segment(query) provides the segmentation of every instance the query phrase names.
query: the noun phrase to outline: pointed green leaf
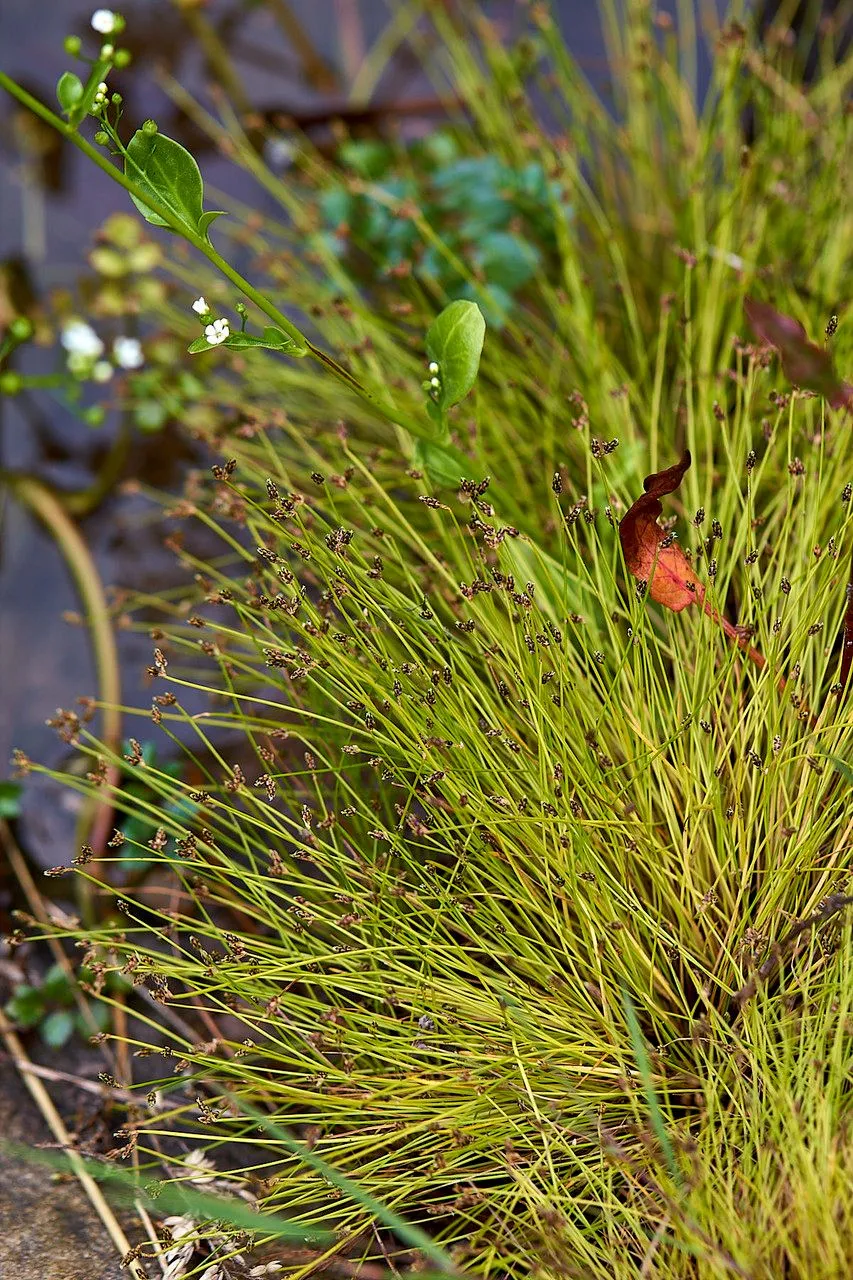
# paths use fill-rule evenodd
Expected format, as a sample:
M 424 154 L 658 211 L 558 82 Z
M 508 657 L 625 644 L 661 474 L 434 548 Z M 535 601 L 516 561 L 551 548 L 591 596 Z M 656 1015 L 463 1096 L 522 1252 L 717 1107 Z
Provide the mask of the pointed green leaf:
M 415 464 L 425 471 L 431 481 L 438 486 L 446 488 L 458 488 L 464 478 L 472 478 L 472 463 L 463 453 L 452 445 L 435 443 L 423 440 L 417 440 L 414 451 Z
M 300 357 L 307 355 L 308 349 L 306 345 L 295 342 L 290 336 L 273 326 L 268 326 L 263 331 L 263 343 L 270 348 L 279 350 L 289 355 Z
M 125 174 L 137 186 L 171 211 L 177 221 L 196 235 L 203 215 L 203 180 L 195 159 L 183 146 L 162 134 L 137 130 L 128 144 L 125 162 Z M 145 220 L 154 225 L 173 228 L 134 195 L 130 197 Z
M 208 234 L 208 229 L 215 219 L 221 216 L 227 216 L 225 211 L 218 210 L 204 212 L 198 222 L 198 231 L 205 239 L 209 239 Z
M 485 333 L 485 321 L 479 307 L 472 301 L 458 300 L 449 304 L 430 326 L 426 336 L 426 348 L 429 359 L 439 365 L 440 387 L 437 398 L 440 409 L 445 410 L 462 400 L 473 387 L 477 377 Z
M 56 95 L 60 105 L 66 114 L 70 113 L 80 102 L 83 96 L 84 88 L 80 78 L 72 72 L 65 71 L 60 77 L 56 87 Z
M 224 343 L 210 344 L 203 335 L 192 342 L 187 349 L 189 353 L 194 354 L 213 349 L 216 346 L 223 346 L 231 350 L 265 349 L 274 350 L 295 357 L 301 357 L 307 355 L 307 347 L 298 345 L 286 334 L 274 327 L 266 327 L 260 336 L 238 331 L 231 333 Z

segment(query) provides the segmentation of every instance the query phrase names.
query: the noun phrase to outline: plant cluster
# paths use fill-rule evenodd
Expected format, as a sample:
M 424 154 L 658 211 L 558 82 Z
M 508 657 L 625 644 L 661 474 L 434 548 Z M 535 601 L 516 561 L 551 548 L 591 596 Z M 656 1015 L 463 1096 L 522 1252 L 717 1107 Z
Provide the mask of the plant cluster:
M 480 13 L 424 3 L 432 71 L 467 113 L 418 149 L 398 139 L 367 166 L 364 147 L 341 151 L 344 174 L 305 142 L 284 180 L 263 167 L 237 114 L 183 104 L 282 205 L 281 220 L 238 214 L 212 225 L 193 157 L 151 126 L 126 143 L 104 103 L 91 103 L 122 169 L 85 144 L 126 186 L 146 220 L 173 228 L 208 260 L 201 268 L 178 249 L 163 262 L 168 291 L 146 320 L 184 338 L 206 389 L 193 433 L 217 458 L 166 505 L 170 545 L 186 569 L 186 589 L 134 615 L 153 640 L 151 707 L 133 709 L 168 768 L 131 736 L 124 750 L 99 739 L 78 707 L 57 720 L 86 763 L 63 781 L 116 810 L 114 835 L 73 860 L 98 909 L 90 926 L 71 930 L 89 967 L 126 976 L 140 993 L 139 1030 L 124 1039 L 151 1067 L 128 1117 L 128 1150 L 150 1172 L 203 1146 L 261 1200 L 334 1237 L 281 1263 L 296 1278 L 343 1257 L 351 1268 L 448 1266 L 479 1277 L 836 1277 L 853 1266 L 850 1164 L 850 757 L 848 573 L 851 546 L 849 431 L 851 340 L 841 301 L 851 265 L 853 217 L 843 199 L 850 149 L 850 58 L 835 66 L 828 32 L 823 77 L 806 87 L 791 42 L 762 47 L 734 20 L 715 29 L 712 85 L 700 114 L 691 91 L 691 36 L 634 2 L 623 25 L 604 3 L 617 102 L 611 116 L 584 82 L 545 6 L 533 3 L 522 41 L 508 49 Z M 441 204 L 446 159 L 463 173 L 537 174 L 537 230 L 490 221 L 504 267 L 523 257 L 532 270 L 512 288 L 472 248 L 470 201 Z M 222 554 L 199 558 L 192 543 L 197 524 L 219 537 Z M 400 1226 L 401 1217 L 431 1237 L 440 1262 Z M 511 206 L 518 188 L 497 175 L 494 198 Z M 136 859 L 167 880 L 132 877 Z

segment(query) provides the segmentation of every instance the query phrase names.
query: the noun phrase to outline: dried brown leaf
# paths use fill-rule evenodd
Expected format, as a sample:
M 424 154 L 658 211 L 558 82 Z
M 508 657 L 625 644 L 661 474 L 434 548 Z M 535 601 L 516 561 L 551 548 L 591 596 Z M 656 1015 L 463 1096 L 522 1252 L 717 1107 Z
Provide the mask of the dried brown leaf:
M 751 329 L 761 342 L 778 350 L 784 374 L 792 384 L 814 391 L 824 397 L 832 408 L 853 410 L 853 386 L 842 381 L 835 372 L 830 352 L 810 342 L 803 326 L 793 318 L 777 311 L 771 305 L 746 298 L 744 307 Z
M 619 533 L 626 564 L 632 575 L 648 584 L 648 593 L 653 600 L 676 612 L 704 599 L 704 590 L 681 547 L 669 540 L 657 521 L 663 510 L 661 498 L 677 490 L 691 462 L 690 451 L 685 451 L 679 462 L 664 470 L 645 477 L 643 495 L 634 502 L 620 523 Z

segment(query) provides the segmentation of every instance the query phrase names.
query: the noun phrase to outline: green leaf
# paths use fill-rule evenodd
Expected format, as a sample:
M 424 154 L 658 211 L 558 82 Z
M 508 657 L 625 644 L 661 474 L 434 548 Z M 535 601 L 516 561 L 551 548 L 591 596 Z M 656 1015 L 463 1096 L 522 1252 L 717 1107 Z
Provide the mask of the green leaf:
M 59 78 L 56 88 L 56 96 L 64 113 L 69 114 L 80 102 L 83 96 L 84 88 L 81 79 L 72 72 L 66 71 Z
M 474 259 L 483 270 L 490 285 L 499 285 L 510 294 L 521 287 L 535 274 L 541 257 L 535 247 L 514 234 L 496 230 L 480 238 L 475 248 Z
M 65 1044 L 74 1032 L 74 1016 L 69 1010 L 58 1010 L 51 1013 L 40 1023 L 39 1030 L 40 1035 L 45 1044 L 52 1048 L 58 1048 Z
M 77 1160 L 77 1168 L 82 1164 L 94 1181 L 109 1183 L 158 1216 L 167 1212 L 201 1219 L 222 1221 L 269 1238 L 302 1242 L 314 1248 L 327 1243 L 331 1245 L 335 1238 L 330 1232 L 311 1223 L 303 1223 L 285 1215 L 254 1210 L 235 1196 L 222 1196 L 195 1190 L 185 1181 L 151 1183 L 141 1186 L 138 1175 L 113 1164 L 80 1156 Z M 23 1144 L 11 1143 L 0 1135 L 0 1150 L 24 1161 L 66 1173 L 73 1168 L 67 1153 L 45 1151 Z M 445 1270 L 454 1275 L 449 1262 Z M 380 1218 L 385 1207 L 380 1205 Z
M 345 167 L 353 170 L 360 176 L 367 179 L 375 180 L 386 172 L 393 158 L 393 152 L 390 144 L 374 139 L 352 139 L 342 144 L 338 152 L 339 158 Z
M 651 1063 L 635 1007 L 627 989 L 623 987 L 622 992 L 623 1005 L 630 1039 L 638 1073 L 649 1111 L 650 1122 L 674 1182 L 680 1187 L 683 1182 L 682 1176 L 669 1135 L 666 1122 L 654 1084 Z
M 307 355 L 307 347 L 296 343 L 287 334 L 272 326 L 268 326 L 260 336 L 238 331 L 233 333 L 221 344 L 210 344 L 204 335 L 192 342 L 187 349 L 191 355 L 213 349 L 217 346 L 222 346 L 232 350 L 263 349 L 275 350 L 294 357 L 301 357 Z
M 489 327 L 500 329 L 506 324 L 507 317 L 513 306 L 512 296 L 499 284 L 490 282 L 488 286 L 465 282 L 456 292 L 457 297 L 475 301 L 483 313 Z
M 20 812 L 21 787 L 19 783 L 5 780 L 0 782 L 0 818 L 8 819 L 17 817 Z
M 134 423 L 140 431 L 150 433 L 162 430 L 169 418 L 168 408 L 157 401 L 152 399 L 146 399 L 138 402 L 133 408 L 133 415 Z
M 472 477 L 472 461 L 452 445 L 435 443 L 418 439 L 414 451 L 414 461 L 419 468 L 425 471 L 431 481 L 438 486 L 448 488 L 458 488 L 463 479 Z
M 225 211 L 214 211 L 216 210 L 203 213 L 200 218 L 198 224 L 198 231 L 204 238 L 209 240 L 208 229 L 215 219 L 221 216 L 227 216 Z
M 87 1039 L 92 1033 L 92 1022 L 99 1032 L 108 1031 L 111 1020 L 111 1012 L 109 1006 L 101 1001 L 87 1001 L 89 1019 L 79 1010 L 73 1013 L 74 1028 L 82 1038 Z
M 27 1029 L 36 1025 L 44 1015 L 44 1004 L 41 991 L 27 984 L 20 984 L 4 1007 L 4 1011 L 7 1017 L 20 1028 Z
M 64 1004 L 73 1002 L 73 991 L 68 976 L 63 968 L 59 963 L 55 963 L 48 970 L 41 985 L 41 993 L 48 1002 Z
M 430 360 L 438 363 L 441 386 L 436 400 L 444 411 L 465 397 L 476 382 L 485 334 L 485 321 L 479 307 L 474 302 L 459 300 L 449 304 L 434 321 L 426 335 L 426 349 Z
M 194 234 L 198 234 L 203 213 L 203 182 L 200 170 L 193 156 L 180 144 L 161 134 L 137 130 L 126 147 L 125 174 L 137 186 L 171 211 L 176 220 Z M 131 195 L 134 204 L 148 223 L 174 230 L 168 223 L 135 196 Z

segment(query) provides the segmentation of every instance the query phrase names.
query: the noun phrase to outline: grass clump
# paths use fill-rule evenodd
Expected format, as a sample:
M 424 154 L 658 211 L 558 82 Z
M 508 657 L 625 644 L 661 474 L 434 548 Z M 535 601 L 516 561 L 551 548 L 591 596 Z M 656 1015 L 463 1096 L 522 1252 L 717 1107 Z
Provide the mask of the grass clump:
M 449 131 L 458 152 L 545 173 L 551 222 L 531 231 L 530 273 L 495 298 L 476 390 L 446 420 L 458 473 L 447 478 L 422 439 L 379 423 L 370 405 L 291 364 L 242 353 L 207 382 L 211 421 L 195 416 L 197 435 L 221 456 L 168 510 L 188 587 L 134 624 L 153 630 L 153 700 L 144 732 L 185 767 L 161 768 L 133 737 L 124 754 L 108 749 L 70 712 L 61 724 L 87 759 L 87 774 L 64 780 L 156 830 L 150 841 L 116 835 L 104 859 L 76 858 L 101 911 L 81 937 L 90 969 L 118 969 L 149 993 L 133 1049 L 165 1057 L 158 1079 L 140 1084 L 132 1138 L 144 1164 L 178 1139 L 245 1162 L 237 1170 L 269 1206 L 338 1233 L 333 1247 L 287 1263 L 300 1276 L 337 1251 L 361 1263 L 412 1265 L 417 1251 L 374 1232 L 375 1212 L 275 1138 L 277 1122 L 368 1195 L 429 1232 L 459 1267 L 476 1276 L 834 1277 L 851 1269 L 849 801 L 850 713 L 837 677 L 851 534 L 847 419 L 810 392 L 793 390 L 746 333 L 743 299 L 754 292 L 802 318 L 813 338 L 837 311 L 853 244 L 843 192 L 850 59 L 806 87 L 788 45 L 769 51 L 731 22 L 716 33 L 713 86 L 697 116 L 683 47 L 638 4 L 622 28 L 604 7 L 621 100 L 614 120 L 589 92 L 543 6 L 532 6 L 530 31 L 508 50 L 476 14 L 467 26 L 432 4 L 429 68 L 462 101 L 472 123 Z M 287 185 L 261 167 L 235 117 L 204 121 L 286 207 L 290 222 L 247 221 L 237 234 L 269 274 L 275 305 L 301 303 L 325 341 L 405 419 L 422 412 L 426 328 L 441 304 L 462 291 L 490 310 L 489 265 L 468 254 L 464 222 L 437 232 L 404 191 L 330 166 L 306 144 Z M 708 608 L 672 613 L 629 576 L 616 528 L 652 473 L 687 448 L 694 463 L 663 508 L 668 532 L 679 536 Z M 331 180 L 360 198 L 386 204 L 417 233 L 393 261 L 362 206 L 345 253 L 323 224 Z M 175 254 L 170 269 L 183 290 L 218 298 L 216 283 Z M 838 368 L 850 367 L 849 325 L 831 337 Z M 558 129 L 542 127 L 528 94 L 545 95 Z M 164 879 L 133 879 L 133 859 L 155 863 Z M 194 551 L 196 525 L 220 540 L 215 551 Z M 411 167 L 411 151 L 396 142 L 390 166 Z M 153 317 L 180 329 L 172 302 Z M 750 108 L 755 141 L 745 148 L 742 120 Z M 427 251 L 454 267 L 439 279 Z

